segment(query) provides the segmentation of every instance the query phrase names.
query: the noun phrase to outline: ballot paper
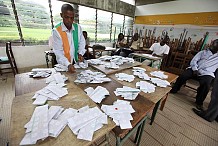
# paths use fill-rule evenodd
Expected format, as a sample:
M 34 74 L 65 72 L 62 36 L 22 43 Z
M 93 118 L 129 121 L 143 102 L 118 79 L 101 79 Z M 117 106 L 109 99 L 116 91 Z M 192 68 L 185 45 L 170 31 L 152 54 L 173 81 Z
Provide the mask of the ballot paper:
M 97 107 L 89 108 L 85 107 L 86 111 L 79 112 L 75 114 L 76 115 L 69 119 L 68 120 L 68 125 L 74 134 L 78 136 L 76 137 L 79 139 L 88 140 L 86 141 L 91 141 L 93 137 L 94 132 L 103 126 L 103 124 L 107 124 L 107 115 L 106 115 L 99 109 Z
M 62 84 L 69 79 L 64 75 L 63 75 L 59 72 L 56 73 L 52 74 L 50 77 L 46 78 L 46 83 L 49 84 L 47 83 L 52 84 Z
M 116 76 L 118 80 L 132 82 L 133 81 L 135 77 L 132 75 L 131 75 L 124 73 L 118 73 L 114 75 Z
M 168 77 L 168 75 L 165 75 L 164 72 L 160 71 L 154 71 L 149 73 L 153 76 L 156 77 L 163 79 L 167 79 Z
M 142 91 L 146 93 L 150 93 L 155 92 L 155 88 L 156 86 L 146 81 L 141 81 L 136 83 L 136 87 L 140 89 Z
M 88 63 L 85 59 L 83 62 L 78 62 L 74 64 L 74 67 L 78 69 L 79 68 L 84 68 L 82 69 L 88 68 Z
M 137 76 L 141 79 L 146 80 L 150 80 L 150 77 L 145 73 L 146 69 L 138 67 L 133 67 L 133 71 L 132 69 L 133 73 L 133 75 Z
M 109 117 L 111 117 L 118 127 L 119 125 L 121 129 L 127 129 L 132 128 L 131 122 L 129 121 L 133 120 L 133 118 L 131 114 L 132 113 L 136 112 L 135 111 L 132 107 L 130 103 L 131 102 L 121 100 L 117 100 L 117 101 L 112 104 L 114 105 L 102 105 L 101 108 Z
M 159 58 L 159 57 L 151 55 L 152 54 L 144 54 L 142 55 L 147 57 L 156 59 Z
M 139 89 L 129 87 L 125 86 L 122 87 L 124 88 L 117 88 L 114 92 L 116 96 L 120 96 L 124 98 L 125 99 L 130 100 L 134 100 L 138 95 L 140 91 Z
M 87 87 L 89 88 L 85 89 L 85 91 L 90 98 L 96 103 L 101 103 L 101 102 L 105 97 L 106 99 L 106 95 L 109 95 L 109 91 L 105 88 L 101 86 L 97 86 L 94 90 L 92 87 Z
M 105 63 L 105 68 L 115 69 L 119 69 L 119 66 L 114 62 L 108 62 L 110 63 Z
M 157 78 L 151 78 L 151 82 L 155 84 L 160 87 L 165 87 L 170 86 L 170 83 L 168 81 Z
M 68 71 L 68 67 L 61 64 L 55 64 L 57 65 L 53 65 L 55 66 L 54 69 L 59 72 L 64 72 Z
M 49 68 L 36 68 L 32 69 L 30 74 L 28 74 L 34 78 L 41 77 L 49 77 L 51 74 L 57 72 L 53 69 Z
M 100 72 L 94 72 L 90 70 L 85 70 L 83 71 L 79 74 L 77 75 L 77 79 L 73 82 L 78 83 L 100 83 L 107 82 L 111 81 L 111 79 L 106 77 L 106 75 Z
M 87 60 L 88 62 L 89 63 L 95 65 L 101 65 L 105 63 L 101 61 L 103 60 L 97 59 L 91 59 Z
M 99 59 L 99 60 L 104 61 L 108 61 L 112 59 L 112 56 L 104 55 L 106 56 L 101 56 Z

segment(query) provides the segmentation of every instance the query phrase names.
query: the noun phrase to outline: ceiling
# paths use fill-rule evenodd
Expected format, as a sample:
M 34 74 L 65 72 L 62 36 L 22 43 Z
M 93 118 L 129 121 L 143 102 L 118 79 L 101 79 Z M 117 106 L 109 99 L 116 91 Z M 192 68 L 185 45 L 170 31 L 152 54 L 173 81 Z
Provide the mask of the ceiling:
M 136 6 L 144 5 L 151 4 L 159 3 L 171 1 L 176 1 L 174 0 L 136 0 Z

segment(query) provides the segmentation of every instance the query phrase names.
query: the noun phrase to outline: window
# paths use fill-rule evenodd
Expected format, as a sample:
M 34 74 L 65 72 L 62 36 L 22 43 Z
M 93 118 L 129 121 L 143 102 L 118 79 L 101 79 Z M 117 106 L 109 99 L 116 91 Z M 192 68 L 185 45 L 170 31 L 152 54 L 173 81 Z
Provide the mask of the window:
M 20 39 L 17 27 L 16 22 L 13 11 L 11 4 L 11 0 L 0 0 L 0 43 L 4 43 L 8 41 L 17 42 L 15 41 L 20 41 Z
M 119 14 L 113 14 L 113 19 L 112 34 L 113 34 L 112 37 L 113 43 L 117 38 L 119 33 L 123 33 L 123 24 L 124 16 Z
M 89 39 L 90 37 L 90 42 L 94 42 L 95 40 L 95 31 L 96 19 L 95 21 L 96 13 L 96 9 L 90 8 L 83 6 L 79 6 L 79 22 L 81 26 L 83 31 L 87 31 L 88 35 Z
M 42 0 L 16 0 L 15 3 L 22 32 L 24 40 L 25 40 L 25 44 L 29 43 L 34 44 L 41 44 L 47 42 L 49 37 L 51 34 L 51 27 L 49 10 L 49 6 L 48 1 Z
M 106 42 L 110 41 L 110 35 L 111 19 L 111 14 L 113 13 L 104 11 L 101 10 L 98 10 L 97 13 L 97 42 Z
M 133 29 L 132 31 L 133 25 L 133 18 L 126 16 L 125 17 L 124 29 L 125 31 L 124 32 L 126 36 L 128 35 L 132 35 L 132 33 Z

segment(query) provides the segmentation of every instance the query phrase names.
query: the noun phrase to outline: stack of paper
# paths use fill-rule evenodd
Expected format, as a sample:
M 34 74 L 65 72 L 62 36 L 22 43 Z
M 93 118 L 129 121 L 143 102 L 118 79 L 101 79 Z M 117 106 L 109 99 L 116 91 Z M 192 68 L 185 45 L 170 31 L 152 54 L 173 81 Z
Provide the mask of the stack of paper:
M 82 71 L 79 75 L 78 73 L 77 78 L 74 82 L 79 83 L 100 83 L 107 82 L 111 81 L 111 79 L 106 77 L 106 75 L 100 72 L 93 72 L 90 70 L 86 70 Z
M 141 81 L 136 83 L 136 87 L 140 89 L 142 91 L 146 93 L 150 93 L 155 92 L 155 88 L 156 86 L 152 84 L 145 81 Z
M 79 68 L 84 68 L 82 69 L 88 68 L 88 63 L 85 59 L 84 62 L 76 62 L 78 63 L 74 64 L 74 67 L 78 69 Z
M 105 68 L 118 69 L 119 69 L 119 66 L 114 62 L 108 62 L 110 63 L 105 63 Z
M 151 58 L 155 58 L 153 59 L 159 58 L 159 57 L 151 55 L 152 54 L 142 54 L 145 56 Z
M 93 87 L 87 87 L 89 88 L 85 89 L 85 91 L 90 98 L 96 103 L 101 103 L 101 101 L 106 97 L 104 96 L 109 95 L 109 91 L 105 88 L 100 86 L 97 86 L 96 89 L 91 88 Z
M 132 118 L 131 113 L 134 113 L 135 111 L 131 105 L 130 102 L 121 100 L 117 100 L 113 105 L 102 105 L 101 108 L 109 117 L 111 117 L 118 127 L 119 125 L 121 129 L 127 129 L 132 128 L 131 122 L 129 121 L 133 120 L 133 116 Z
M 149 73 L 152 74 L 150 75 L 163 79 L 167 79 L 168 77 L 168 75 L 164 75 L 164 72 L 160 71 L 154 71 Z
M 117 88 L 115 92 L 114 90 L 114 92 L 116 96 L 120 96 L 124 98 L 125 99 L 130 100 L 134 100 L 136 98 L 140 91 L 139 89 L 129 87 L 125 86 L 122 87 L 124 88 Z
M 91 59 L 87 60 L 88 62 L 89 63 L 95 65 L 99 65 L 104 64 L 101 60 L 97 59 Z
M 60 75 L 62 74 L 58 72 L 59 73 L 52 74 L 50 77 L 46 78 L 46 83 L 49 84 L 47 83 L 52 84 L 59 84 L 63 83 L 67 80 L 69 79 L 64 75 Z
M 96 107 L 92 108 L 86 108 L 80 111 L 79 113 L 75 114 L 75 116 L 69 119 L 68 120 L 68 125 L 74 134 L 77 135 L 77 138 L 80 139 L 91 141 L 93 137 L 94 131 L 96 131 L 102 127 L 104 125 L 102 124 L 107 124 L 107 115 L 104 114 L 101 110 Z
M 135 77 L 133 75 L 129 75 L 125 73 L 118 73 L 114 75 L 116 76 L 118 80 L 132 82 L 133 81 Z
M 67 72 L 65 71 L 68 71 L 68 67 L 61 64 L 56 64 L 54 68 L 55 70 L 59 72 L 63 71 Z
M 139 77 L 140 79 L 149 80 L 150 80 L 150 77 L 145 73 L 146 69 L 138 67 L 133 67 L 133 71 L 132 69 L 134 75 Z
M 104 55 L 106 56 L 101 56 L 99 59 L 99 60 L 104 61 L 108 61 L 112 59 L 112 56 Z
M 157 78 L 151 78 L 152 83 L 153 83 L 160 87 L 165 87 L 170 86 L 170 83 L 168 81 Z
M 30 74 L 28 74 L 34 78 L 41 77 L 47 77 L 51 75 L 53 73 L 55 73 L 55 70 L 51 68 L 50 69 L 48 68 L 34 68 L 36 69 L 32 69 Z
M 32 103 L 35 105 L 41 105 L 45 104 L 47 100 L 60 100 L 58 99 L 68 94 L 67 88 L 62 88 L 63 84 L 52 84 L 50 85 L 49 85 L 42 89 L 36 92 L 34 96 L 31 98 L 36 100 Z

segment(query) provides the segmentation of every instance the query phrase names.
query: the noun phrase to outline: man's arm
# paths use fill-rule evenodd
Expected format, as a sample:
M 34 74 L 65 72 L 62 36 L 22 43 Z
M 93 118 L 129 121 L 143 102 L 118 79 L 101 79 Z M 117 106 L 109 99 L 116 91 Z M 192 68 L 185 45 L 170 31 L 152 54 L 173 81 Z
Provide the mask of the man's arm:
M 193 71 L 198 71 L 198 64 L 197 64 L 200 59 L 201 59 L 201 54 L 202 56 L 203 51 L 201 51 L 197 53 L 193 58 L 190 63 L 190 67 L 191 67 Z
M 78 30 L 79 35 L 78 33 L 79 37 L 79 41 L 78 48 L 79 46 L 78 51 L 78 58 L 80 62 L 83 61 L 83 55 L 85 54 L 86 50 L 85 48 L 86 44 L 85 39 L 82 33 L 82 30 L 80 25 L 78 25 L 79 31 Z

